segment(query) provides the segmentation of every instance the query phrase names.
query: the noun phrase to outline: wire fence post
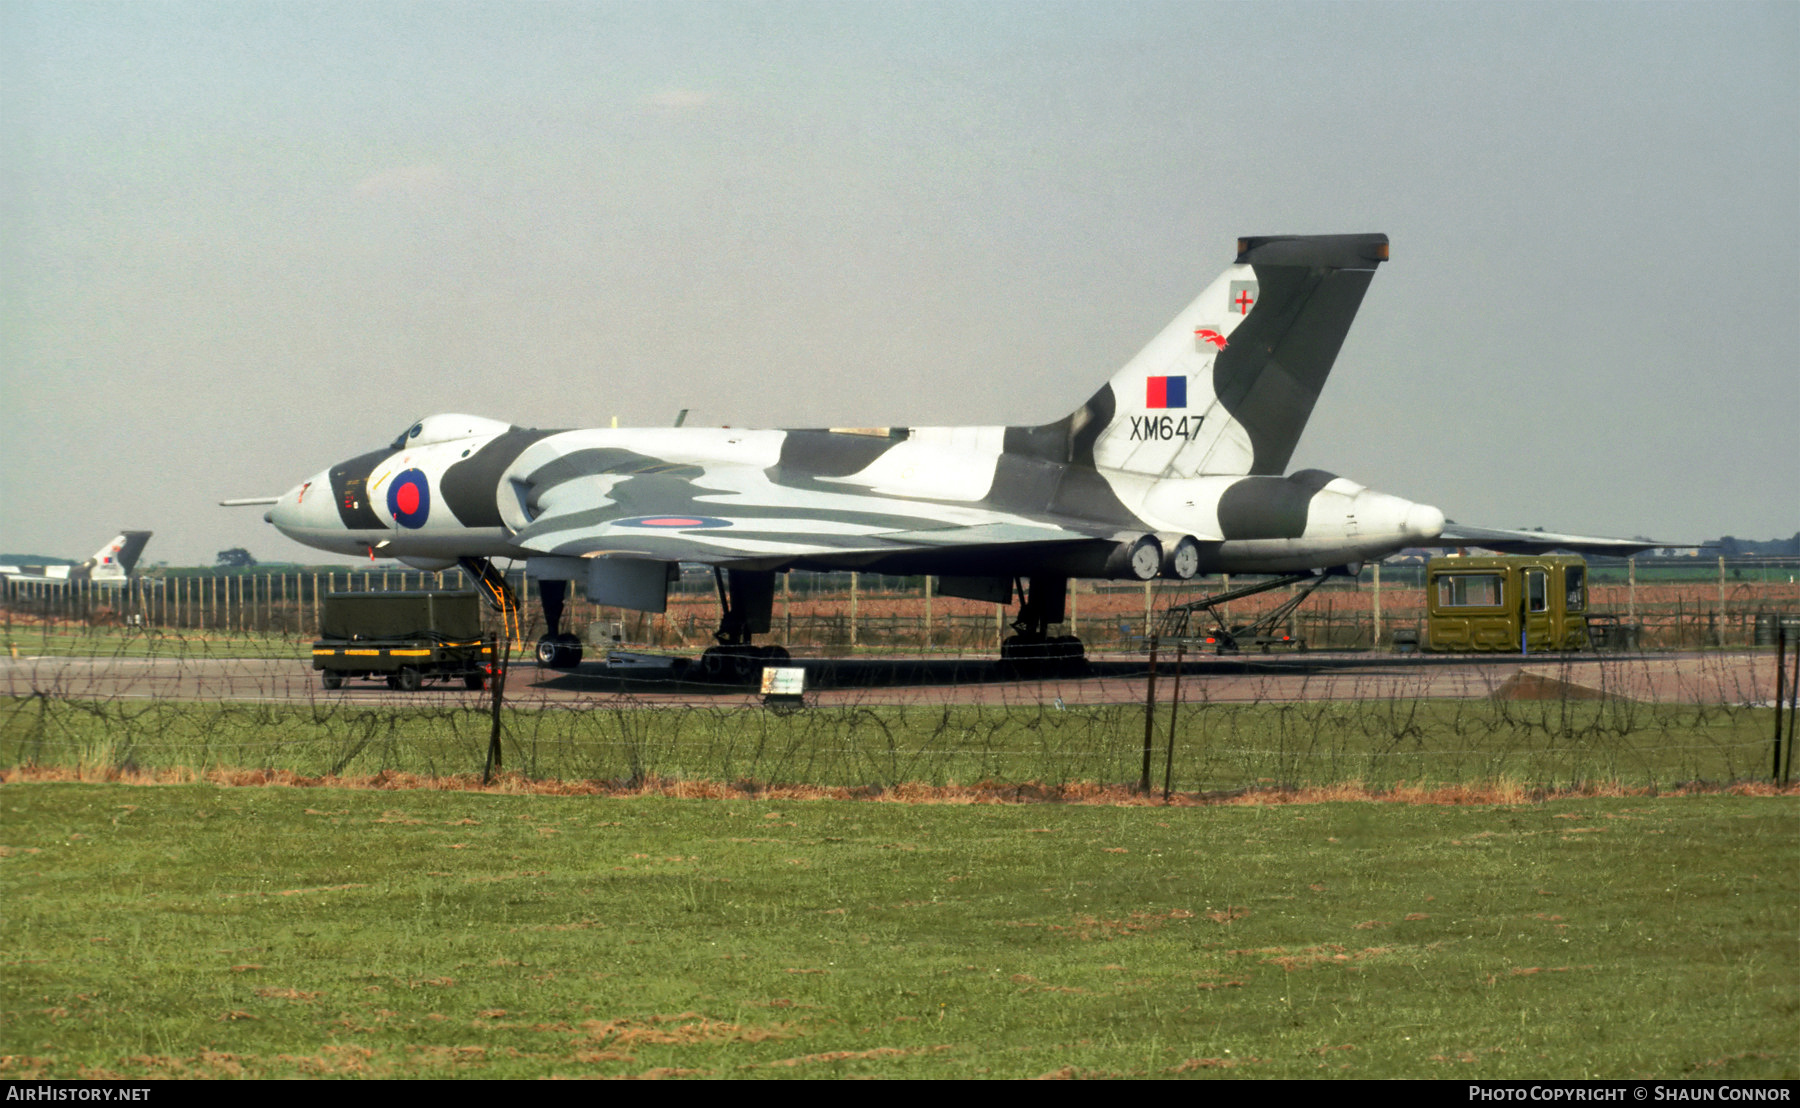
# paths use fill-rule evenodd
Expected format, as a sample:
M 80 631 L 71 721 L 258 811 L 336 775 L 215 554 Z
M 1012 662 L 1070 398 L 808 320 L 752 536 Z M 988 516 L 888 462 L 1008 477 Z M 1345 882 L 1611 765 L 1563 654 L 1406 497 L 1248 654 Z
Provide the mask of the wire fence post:
M 1793 671 L 1787 675 L 1787 756 L 1782 763 L 1782 787 L 1792 778 L 1795 765 L 1795 716 L 1800 716 L 1800 642 L 1796 642 L 1793 652 Z M 1795 631 L 1800 631 L 1800 618 L 1793 622 L 1781 621 L 1787 625 L 1782 628 L 1790 640 L 1795 636 Z
M 1787 631 L 1784 626 L 1777 629 L 1777 657 L 1774 713 L 1773 754 L 1771 772 L 1771 779 L 1779 782 L 1782 777 L 1783 700 L 1785 696 Z
M 1139 791 L 1147 795 L 1151 788 L 1151 765 L 1155 703 L 1157 637 L 1153 633 L 1149 637 L 1149 665 L 1145 704 L 1145 717 L 1141 775 L 1139 783 Z
M 924 621 L 921 644 L 922 652 L 928 655 L 932 649 L 931 625 L 932 621 L 932 576 L 927 574 L 923 576 L 924 594 Z
M 1180 703 L 1182 664 L 1185 644 L 1178 640 L 1178 647 L 1175 665 L 1165 766 L 1165 786 L 1163 792 L 1163 801 L 1165 805 L 1170 803 L 1173 759 L 1177 730 L 1177 721 Z
M 1722 555 L 1718 557 L 1718 611 L 1716 645 L 1722 650 L 1725 646 L 1726 603 L 1725 594 L 1725 559 Z

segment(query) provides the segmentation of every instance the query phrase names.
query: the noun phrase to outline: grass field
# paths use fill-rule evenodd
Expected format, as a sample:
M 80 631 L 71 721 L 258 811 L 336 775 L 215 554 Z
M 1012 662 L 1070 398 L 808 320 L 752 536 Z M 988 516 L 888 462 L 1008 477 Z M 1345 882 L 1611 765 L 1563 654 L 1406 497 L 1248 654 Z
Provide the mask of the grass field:
M 16 782 L 1 788 L 0 1078 L 192 1076 L 894 1076 L 1800 1077 L 1799 823 L 1791 795 L 1582 798 L 1509 806 L 1359 804 L 1178 808 L 526 796 L 455 792 Z
M 1771 710 L 1735 705 L 1650 705 L 1621 700 L 1366 700 L 1186 706 L 1175 739 L 1173 807 L 1127 792 L 1142 768 L 1141 706 L 851 706 L 780 715 L 759 708 L 611 705 L 506 711 L 506 775 L 494 790 L 475 789 L 490 726 L 486 705 L 215 704 L 38 696 L 0 701 L 0 1078 L 189 1076 L 893 1076 L 1800 1077 L 1800 796 L 1741 783 L 1767 775 Z M 1109 803 L 887 803 L 895 799 L 1085 798 Z M 1160 786 L 1169 732 L 1159 715 L 1153 766 Z M 1384 802 L 1287 803 L 1307 797 L 1380 797 Z

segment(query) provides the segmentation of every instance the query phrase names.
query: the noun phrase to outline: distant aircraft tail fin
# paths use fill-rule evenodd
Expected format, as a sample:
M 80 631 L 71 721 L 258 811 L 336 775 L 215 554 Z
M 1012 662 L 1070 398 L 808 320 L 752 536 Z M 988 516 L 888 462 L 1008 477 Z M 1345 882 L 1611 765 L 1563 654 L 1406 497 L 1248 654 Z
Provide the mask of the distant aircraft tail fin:
M 1283 475 L 1377 266 L 1388 258 L 1388 238 L 1382 234 L 1240 238 L 1237 260 L 1079 410 L 1054 425 L 1008 429 L 1008 448 L 1157 478 L 1211 475 Z
M 90 557 L 84 565 L 90 580 L 127 577 L 134 569 L 153 531 L 124 531 Z

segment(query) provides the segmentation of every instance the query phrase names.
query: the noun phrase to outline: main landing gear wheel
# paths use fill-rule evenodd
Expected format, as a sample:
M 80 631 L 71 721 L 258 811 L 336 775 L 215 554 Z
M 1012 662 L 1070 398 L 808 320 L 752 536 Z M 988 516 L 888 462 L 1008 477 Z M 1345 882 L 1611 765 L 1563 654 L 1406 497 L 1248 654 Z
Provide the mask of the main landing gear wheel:
M 1085 647 L 1077 636 L 1033 636 L 1021 633 L 1008 638 L 1002 643 L 1000 664 L 1004 672 L 1020 678 L 1079 674 L 1086 667 Z
M 583 649 L 578 637 L 567 632 L 543 636 L 536 645 L 535 656 L 540 667 L 561 670 L 572 670 L 578 666 L 583 656 Z
M 1080 674 L 1086 666 L 1085 650 L 1079 638 L 1072 635 L 1052 635 L 1050 628 L 1066 620 L 1068 582 L 1066 578 L 1042 576 L 1014 582 L 1020 601 L 1019 617 L 1011 624 L 1016 634 L 1001 643 L 1000 673 L 1011 680 Z M 1134 567 L 1142 552 L 1155 560 L 1146 562 L 1153 569 L 1160 564 L 1160 547 L 1154 538 L 1147 536 L 1134 547 Z
M 763 666 L 780 664 L 789 660 L 790 656 L 787 650 L 779 645 L 761 646 L 742 644 L 710 647 L 702 654 L 699 666 L 699 676 L 705 681 L 724 681 L 746 684 L 759 680 Z

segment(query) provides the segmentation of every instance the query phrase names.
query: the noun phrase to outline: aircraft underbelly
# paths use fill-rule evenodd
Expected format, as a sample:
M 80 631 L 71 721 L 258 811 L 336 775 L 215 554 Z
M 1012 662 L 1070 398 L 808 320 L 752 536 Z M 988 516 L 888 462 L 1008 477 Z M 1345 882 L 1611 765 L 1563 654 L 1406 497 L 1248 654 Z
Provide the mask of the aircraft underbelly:
M 1249 573 L 1282 573 L 1318 569 L 1379 558 L 1403 548 L 1409 540 L 1403 535 L 1360 535 L 1311 538 L 1230 540 L 1217 544 L 1203 560 L 1202 572 Z
M 355 556 L 367 556 L 373 548 L 377 557 L 388 558 L 411 557 L 457 559 L 463 557 L 502 557 L 523 558 L 529 553 L 512 545 L 504 528 L 471 529 L 440 534 L 398 532 L 390 530 L 307 530 L 290 525 L 285 532 L 294 540 L 327 552 Z

